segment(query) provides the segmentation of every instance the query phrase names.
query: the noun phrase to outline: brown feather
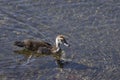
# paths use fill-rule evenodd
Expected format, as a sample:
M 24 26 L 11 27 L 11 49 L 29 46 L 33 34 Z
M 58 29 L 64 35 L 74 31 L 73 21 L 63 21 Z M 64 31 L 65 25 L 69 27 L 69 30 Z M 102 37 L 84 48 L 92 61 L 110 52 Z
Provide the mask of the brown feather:
M 51 44 L 48 43 L 43 41 L 37 41 L 26 39 L 28 40 L 20 41 L 16 41 L 14 44 L 19 47 L 24 47 L 28 49 L 29 50 L 33 50 L 31 51 L 38 50 L 39 46 L 40 47 L 52 48 Z

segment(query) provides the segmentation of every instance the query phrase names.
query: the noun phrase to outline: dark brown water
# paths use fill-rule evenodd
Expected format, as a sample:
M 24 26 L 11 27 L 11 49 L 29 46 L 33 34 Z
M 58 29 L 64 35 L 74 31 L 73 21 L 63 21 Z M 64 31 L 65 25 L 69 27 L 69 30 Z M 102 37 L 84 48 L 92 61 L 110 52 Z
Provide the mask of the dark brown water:
M 120 0 L 0 0 L 0 80 L 119 80 L 120 78 Z M 14 50 L 19 49 L 13 45 L 14 41 L 26 39 L 26 38 L 38 40 L 44 40 L 54 44 L 54 40 L 57 34 L 63 34 L 68 37 L 68 41 L 72 46 L 69 48 L 63 47 L 66 53 L 66 57 L 73 61 L 70 61 L 60 70 L 56 64 L 54 59 L 50 56 L 38 57 L 34 57 L 29 64 L 25 64 L 26 60 L 26 56 L 21 54 L 14 53 Z

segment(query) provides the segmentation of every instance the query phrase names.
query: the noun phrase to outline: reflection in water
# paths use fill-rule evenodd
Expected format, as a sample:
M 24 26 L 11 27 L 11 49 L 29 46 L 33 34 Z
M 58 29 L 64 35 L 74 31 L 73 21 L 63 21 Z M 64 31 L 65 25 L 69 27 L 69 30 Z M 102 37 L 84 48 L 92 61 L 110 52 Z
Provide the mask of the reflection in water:
M 49 56 L 53 57 L 54 60 L 55 58 L 56 64 L 57 64 L 59 68 L 64 68 L 65 69 L 66 68 L 74 70 L 83 70 L 90 69 L 95 70 L 93 69 L 98 70 L 98 68 L 96 67 L 90 67 L 86 65 L 81 64 L 68 60 L 65 59 L 64 61 L 62 57 L 64 57 L 61 55 L 65 55 L 64 51 L 63 50 L 61 54 L 45 54 L 37 53 L 37 51 L 31 51 L 27 49 L 24 49 L 20 50 L 16 50 L 14 51 L 15 53 L 24 55 L 25 58 L 27 58 L 27 62 L 24 64 L 22 65 L 26 65 L 30 63 L 31 62 L 31 58 L 34 57 L 34 58 L 41 57 Z M 48 66 L 50 65 L 47 65 L 48 68 L 52 67 L 53 63 L 52 65 Z M 46 67 L 45 65 L 44 67 Z
M 56 54 L 47 54 L 37 53 L 37 51 L 32 51 L 27 49 L 23 49 L 21 50 L 14 50 L 15 53 L 24 55 L 24 56 L 27 60 L 28 61 L 24 64 L 27 64 L 31 62 L 31 58 L 33 57 L 37 58 L 38 57 L 50 56 L 54 58 L 52 59 L 55 59 L 56 63 L 57 63 L 58 67 L 63 68 L 64 64 L 65 64 L 67 63 L 63 60 L 62 59 L 62 55 L 65 54 L 63 50 L 62 53 Z

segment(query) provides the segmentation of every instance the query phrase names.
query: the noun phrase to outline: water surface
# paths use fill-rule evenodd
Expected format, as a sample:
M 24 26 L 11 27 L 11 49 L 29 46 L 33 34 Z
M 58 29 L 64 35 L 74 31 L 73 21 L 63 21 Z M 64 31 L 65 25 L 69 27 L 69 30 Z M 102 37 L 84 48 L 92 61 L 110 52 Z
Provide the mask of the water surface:
M 74 1 L 70 0 L 11 0 L 13 1 L 7 0 L 1 0 L 0 3 L 0 79 L 3 80 L 27 80 L 25 79 L 34 80 L 74 80 L 72 79 L 79 80 L 119 80 L 120 76 L 120 40 L 120 26 L 119 28 L 120 22 L 120 0 L 78 0 Z M 44 40 L 54 44 L 55 38 L 58 34 L 62 34 L 66 35 L 71 46 L 70 48 L 62 47 L 66 53 L 66 57 L 71 59 L 72 61 L 65 65 L 62 70 L 58 68 L 58 65 L 56 65 L 55 61 L 51 56 L 47 56 L 34 58 L 33 57 L 31 63 L 27 65 L 23 65 L 26 60 L 25 56 L 20 54 L 15 54 L 13 50 L 21 49 L 13 45 L 14 41 L 26 39 L 26 38 L 38 40 Z

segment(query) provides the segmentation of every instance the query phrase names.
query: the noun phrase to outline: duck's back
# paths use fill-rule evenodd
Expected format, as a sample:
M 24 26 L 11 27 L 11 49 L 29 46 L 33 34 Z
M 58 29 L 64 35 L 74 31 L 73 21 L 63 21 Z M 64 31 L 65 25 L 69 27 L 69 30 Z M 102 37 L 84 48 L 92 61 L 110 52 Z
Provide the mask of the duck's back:
M 44 41 L 31 41 L 30 44 L 30 50 L 32 48 L 34 50 L 38 50 L 39 47 L 51 48 L 52 46 L 52 45 Z
M 39 46 L 40 47 L 52 48 L 52 45 L 51 44 L 44 41 L 38 41 L 26 39 L 27 40 L 21 41 L 17 41 L 16 40 L 15 45 L 20 47 L 24 47 L 30 50 L 35 51 L 33 50 L 38 50 Z

